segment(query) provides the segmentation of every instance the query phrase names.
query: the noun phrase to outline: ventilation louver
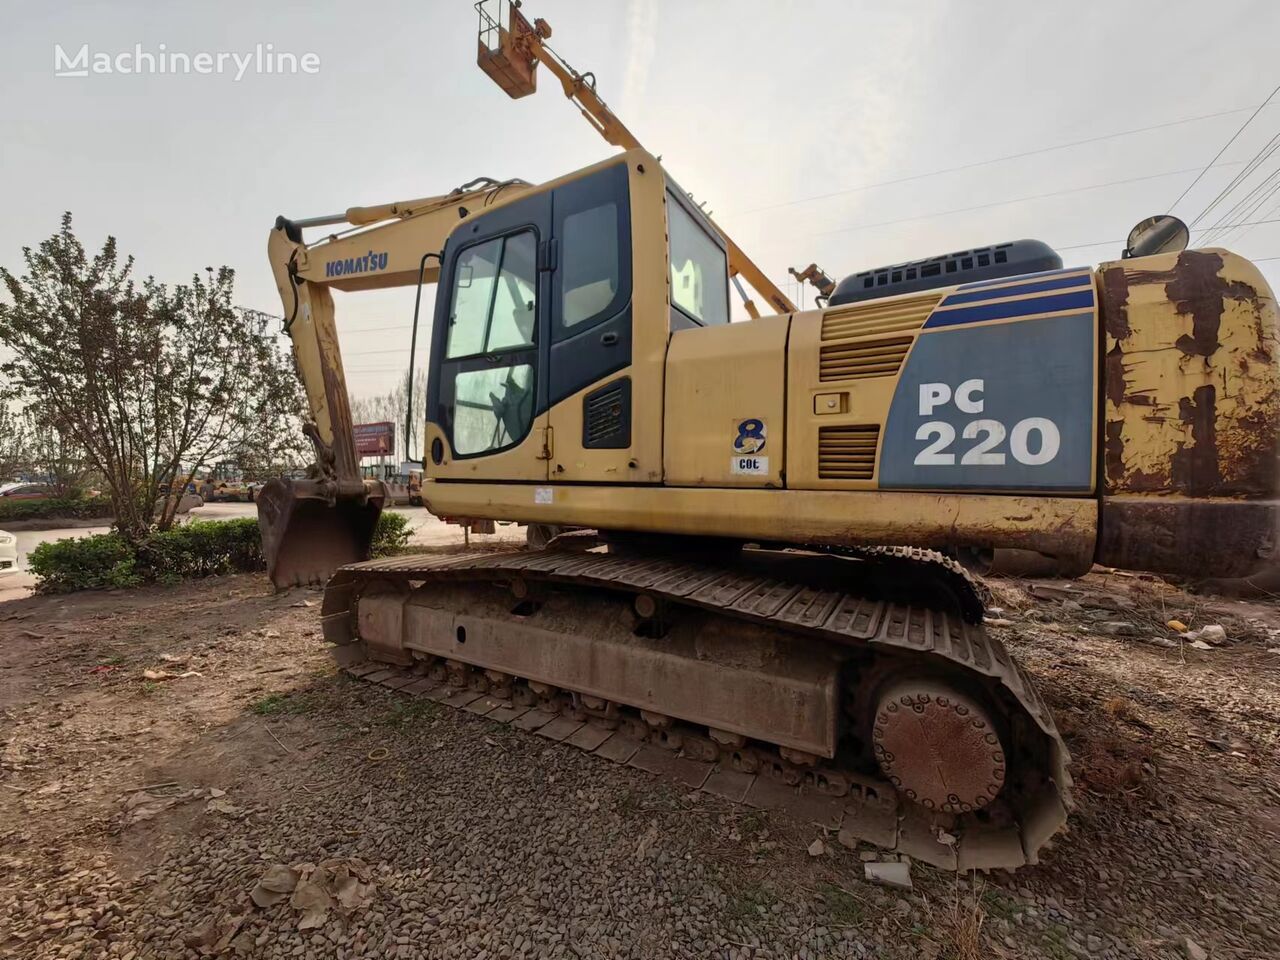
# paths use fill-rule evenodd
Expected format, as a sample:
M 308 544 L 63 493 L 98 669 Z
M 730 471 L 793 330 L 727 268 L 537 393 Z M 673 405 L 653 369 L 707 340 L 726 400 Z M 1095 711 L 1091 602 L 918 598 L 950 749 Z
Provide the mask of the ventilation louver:
M 583 401 L 583 447 L 587 449 L 622 449 L 630 446 L 631 404 L 631 378 L 623 378 L 606 385 L 587 395 Z
M 920 329 L 940 299 L 939 294 L 921 296 L 861 305 L 841 310 L 827 311 L 822 320 L 819 379 L 824 382 L 896 375 L 912 344 L 915 332 Z
M 879 425 L 826 426 L 819 429 L 819 478 L 838 480 L 870 480 L 874 476 L 879 430 Z

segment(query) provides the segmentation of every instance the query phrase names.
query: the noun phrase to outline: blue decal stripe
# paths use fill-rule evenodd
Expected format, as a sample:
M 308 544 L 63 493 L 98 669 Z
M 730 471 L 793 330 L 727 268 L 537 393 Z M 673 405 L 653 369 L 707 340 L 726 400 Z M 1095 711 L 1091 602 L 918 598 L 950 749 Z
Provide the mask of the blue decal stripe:
M 964 290 L 979 289 L 1009 283 L 1018 280 L 1026 280 L 1050 277 L 1079 271 L 1086 268 L 1080 267 L 1075 267 L 1056 270 L 1031 273 L 1015 277 L 1006 277 L 989 280 L 977 281 L 961 285 L 957 289 Z
M 1000 319 L 1005 319 L 1073 309 L 1091 309 L 1094 305 L 1093 289 L 1029 299 L 991 303 L 951 310 L 935 310 L 926 321 L 924 329 Z
M 957 293 L 948 296 L 941 306 L 946 307 L 966 303 L 971 303 L 1049 291 L 1066 288 L 1083 287 L 1091 283 L 1091 277 L 1088 273 L 1074 276 L 1057 278 L 1014 286 L 995 288 L 967 293 Z

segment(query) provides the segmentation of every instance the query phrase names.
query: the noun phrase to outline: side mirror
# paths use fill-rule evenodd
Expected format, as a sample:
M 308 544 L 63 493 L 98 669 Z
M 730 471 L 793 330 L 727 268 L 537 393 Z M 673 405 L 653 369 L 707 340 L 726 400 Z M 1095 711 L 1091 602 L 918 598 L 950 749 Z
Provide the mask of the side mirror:
M 1183 221 L 1171 215 L 1157 215 L 1143 220 L 1134 226 L 1128 235 L 1126 247 L 1122 254 L 1122 258 L 1142 257 L 1160 253 L 1179 252 L 1187 248 L 1190 238 L 1189 230 Z

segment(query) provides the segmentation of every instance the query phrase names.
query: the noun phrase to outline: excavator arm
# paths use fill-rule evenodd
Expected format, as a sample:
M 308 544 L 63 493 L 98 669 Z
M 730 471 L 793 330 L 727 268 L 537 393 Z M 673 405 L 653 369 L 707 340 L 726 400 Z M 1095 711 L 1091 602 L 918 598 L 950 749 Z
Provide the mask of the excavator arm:
M 438 282 L 440 250 L 459 221 L 485 208 L 499 197 L 529 188 L 525 181 L 480 178 L 445 195 L 347 210 L 344 214 L 296 220 L 279 217 L 268 239 L 268 255 L 284 308 L 285 330 L 291 339 L 297 372 L 305 388 L 309 417 L 303 428 L 314 447 L 315 462 L 305 479 L 278 478 L 265 484 L 257 500 L 268 575 L 277 586 L 324 582 L 338 566 L 366 558 L 386 494 L 382 483 L 361 478 L 330 290 L 357 291 Z M 303 240 L 303 229 L 339 225 L 347 226 L 310 245 Z

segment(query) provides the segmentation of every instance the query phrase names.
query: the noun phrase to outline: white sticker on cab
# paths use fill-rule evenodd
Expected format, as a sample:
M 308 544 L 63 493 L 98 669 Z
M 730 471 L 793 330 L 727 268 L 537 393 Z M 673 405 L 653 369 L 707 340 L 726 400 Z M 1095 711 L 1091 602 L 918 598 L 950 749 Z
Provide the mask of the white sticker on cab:
M 553 488 L 547 487 L 535 487 L 534 494 L 534 504 L 553 504 Z
M 769 456 L 733 456 L 730 461 L 730 469 L 732 475 L 769 475 Z

